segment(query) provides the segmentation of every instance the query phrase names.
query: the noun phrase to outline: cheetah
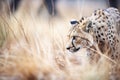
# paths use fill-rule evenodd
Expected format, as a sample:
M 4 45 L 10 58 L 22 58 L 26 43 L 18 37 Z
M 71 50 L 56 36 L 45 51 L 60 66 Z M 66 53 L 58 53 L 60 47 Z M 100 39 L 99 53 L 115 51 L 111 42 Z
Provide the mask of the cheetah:
M 99 9 L 94 11 L 90 17 L 83 17 L 79 20 L 74 20 L 70 22 L 72 26 L 69 32 L 68 36 L 69 40 L 66 49 L 73 53 L 78 51 L 82 48 L 87 48 L 87 52 L 91 55 L 88 55 L 90 58 L 94 60 L 96 57 L 96 52 L 90 50 L 90 48 L 97 50 L 95 46 L 97 44 L 100 51 L 103 54 L 107 52 L 107 54 L 106 55 L 111 59 L 115 61 L 118 65 L 114 64 L 111 64 L 115 67 L 111 69 L 113 73 L 117 70 L 116 69 L 120 72 L 119 69 L 120 71 L 120 52 L 119 48 L 120 42 L 119 36 L 120 26 L 120 14 L 118 10 L 119 9 L 113 8 L 109 8 L 107 9 Z M 100 56 L 97 55 L 97 62 L 100 57 Z M 115 78 L 113 79 L 110 80 L 116 80 L 117 78 L 116 79 Z M 117 77 L 120 75 L 118 73 L 118 75 Z M 119 78 L 117 79 L 120 79 L 120 76 Z

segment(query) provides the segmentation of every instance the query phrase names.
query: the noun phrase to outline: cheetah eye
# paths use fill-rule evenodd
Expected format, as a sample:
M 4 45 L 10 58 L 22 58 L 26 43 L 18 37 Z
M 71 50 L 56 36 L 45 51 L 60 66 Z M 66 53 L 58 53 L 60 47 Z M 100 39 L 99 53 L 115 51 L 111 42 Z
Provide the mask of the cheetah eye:
M 74 40 L 82 37 L 78 36 L 73 36 L 72 39 Z
M 93 22 L 89 21 L 87 27 L 90 28 L 92 27 L 92 23 Z

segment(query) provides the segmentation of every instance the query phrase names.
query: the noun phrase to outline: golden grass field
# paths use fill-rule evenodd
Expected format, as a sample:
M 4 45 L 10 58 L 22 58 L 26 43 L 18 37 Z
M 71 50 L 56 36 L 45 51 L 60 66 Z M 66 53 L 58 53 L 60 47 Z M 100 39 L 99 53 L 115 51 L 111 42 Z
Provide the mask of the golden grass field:
M 28 12 L 24 12 L 24 10 L 19 10 L 14 14 L 10 14 L 10 16 L 8 16 L 4 13 L 0 15 L 0 80 L 108 80 L 109 70 L 109 61 L 104 57 L 96 64 L 89 64 L 88 58 L 85 54 L 87 49 L 83 49 L 78 52 L 73 54 L 66 50 L 67 36 L 68 31 L 70 27 L 69 21 L 68 20 L 69 18 L 52 17 L 47 14 L 42 13 L 41 15 L 37 16 L 33 14 L 29 14 Z M 46 10 L 43 11 L 46 12 Z

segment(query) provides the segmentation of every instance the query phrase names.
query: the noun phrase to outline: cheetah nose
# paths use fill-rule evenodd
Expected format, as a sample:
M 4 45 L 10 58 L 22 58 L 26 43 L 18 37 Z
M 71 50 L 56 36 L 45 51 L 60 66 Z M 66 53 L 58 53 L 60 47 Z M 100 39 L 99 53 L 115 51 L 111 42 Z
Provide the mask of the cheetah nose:
M 68 50 L 71 48 L 69 47 L 65 48 Z

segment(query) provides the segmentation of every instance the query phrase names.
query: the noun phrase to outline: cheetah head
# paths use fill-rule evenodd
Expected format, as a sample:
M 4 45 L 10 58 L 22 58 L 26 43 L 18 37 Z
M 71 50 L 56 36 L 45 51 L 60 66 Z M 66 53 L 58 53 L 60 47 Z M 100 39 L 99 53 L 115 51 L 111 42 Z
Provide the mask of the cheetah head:
M 91 44 L 92 42 L 93 44 L 93 40 L 92 36 L 89 35 L 85 30 L 85 29 L 88 24 L 86 23 L 84 18 L 83 18 L 79 21 L 75 20 L 70 22 L 72 26 L 69 32 L 68 37 L 68 41 L 66 49 L 73 53 L 73 52 L 77 52 L 78 51 L 82 48 L 87 47 L 85 46 L 90 46 Z

